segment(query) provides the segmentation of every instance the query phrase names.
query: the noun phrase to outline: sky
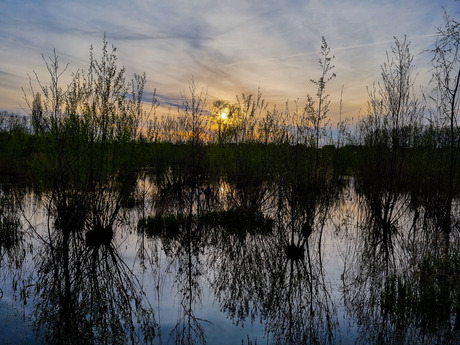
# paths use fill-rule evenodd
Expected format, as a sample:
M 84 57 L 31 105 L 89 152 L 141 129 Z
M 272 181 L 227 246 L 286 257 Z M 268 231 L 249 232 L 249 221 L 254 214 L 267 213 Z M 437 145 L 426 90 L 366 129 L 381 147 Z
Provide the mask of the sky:
M 36 73 L 45 84 L 49 80 L 42 57 L 52 56 L 55 48 L 62 67 L 70 64 L 62 79 L 64 84 L 70 77 L 72 71 L 88 68 L 90 44 L 94 46 L 96 58 L 100 55 L 104 32 L 109 43 L 117 48 L 118 63 L 126 67 L 128 77 L 145 72 L 148 80 L 146 90 L 148 96 L 156 88 L 160 105 L 180 104 L 181 95 L 188 93 L 188 84 L 192 78 L 207 92 L 208 105 L 216 98 L 236 102 L 236 95 L 256 93 L 259 87 L 267 103 L 283 108 L 286 101 L 304 100 L 307 94 L 315 95 L 315 87 L 309 79 L 319 79 L 318 53 L 323 35 L 332 51 L 335 77 L 327 86 L 331 102 L 331 118 L 337 118 L 342 87 L 342 107 L 344 116 L 353 117 L 366 112 L 367 92 L 365 88 L 380 80 L 380 68 L 396 38 L 402 40 L 407 36 L 414 59 L 417 76 L 416 84 L 426 85 L 429 80 L 429 55 L 423 52 L 435 42 L 436 28 L 443 24 L 444 9 L 455 18 L 460 17 L 460 1 L 449 0 L 205 0 L 0 0 L 0 109 L 16 111 L 26 108 L 22 88 L 28 89 L 29 77 Z

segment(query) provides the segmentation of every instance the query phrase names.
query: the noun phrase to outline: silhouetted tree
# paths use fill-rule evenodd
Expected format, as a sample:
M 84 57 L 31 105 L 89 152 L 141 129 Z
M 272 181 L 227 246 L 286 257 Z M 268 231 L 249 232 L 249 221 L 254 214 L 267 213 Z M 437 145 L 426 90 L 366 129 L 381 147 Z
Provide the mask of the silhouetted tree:
M 448 175 L 447 174 L 448 182 L 447 191 L 443 192 L 445 195 L 445 200 L 441 202 L 442 212 L 439 222 L 439 226 L 445 237 L 446 249 L 449 244 L 449 237 L 451 232 L 452 222 L 452 201 L 458 191 L 458 187 L 455 179 L 458 169 L 458 157 L 460 146 L 460 139 L 457 133 L 458 121 L 458 115 L 460 111 L 460 103 L 459 98 L 460 88 L 460 23 L 446 13 L 444 15 L 444 25 L 438 29 L 438 33 L 434 48 L 432 51 L 433 57 L 432 61 L 433 67 L 433 80 L 435 87 L 431 98 L 434 102 L 436 107 L 436 111 L 443 125 L 447 125 L 449 129 L 450 146 L 449 150 Z

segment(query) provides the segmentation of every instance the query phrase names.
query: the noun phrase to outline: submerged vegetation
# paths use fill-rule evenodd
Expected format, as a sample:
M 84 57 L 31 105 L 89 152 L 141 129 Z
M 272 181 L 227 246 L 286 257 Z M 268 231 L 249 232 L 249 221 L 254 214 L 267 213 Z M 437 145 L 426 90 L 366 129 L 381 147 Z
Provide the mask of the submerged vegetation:
M 34 242 L 33 257 L 36 272 L 26 279 L 20 294 L 25 304 L 33 289 L 34 327 L 39 338 L 50 344 L 100 344 L 151 343 L 162 336 L 158 317 L 133 269 L 123 261 L 117 239 L 138 236 L 138 251 L 136 256 L 145 272 L 148 262 L 156 275 L 162 252 L 173 271 L 179 309 L 177 323 L 168 334 L 178 344 L 206 343 L 205 321 L 195 314 L 195 307 L 202 300 L 205 271 L 213 271 L 207 278 L 221 310 L 238 324 L 259 318 L 266 327 L 264 334 L 276 344 L 333 343 L 339 340 L 337 305 L 329 291 L 324 258 L 328 229 L 333 228 L 335 236 L 350 241 L 343 262 L 341 295 L 347 315 L 357 320 L 357 343 L 456 343 L 460 333 L 459 258 L 459 159 L 460 135 L 458 126 L 460 70 L 459 40 L 460 24 L 447 15 L 431 52 L 433 68 L 432 90 L 423 97 L 415 93 L 416 80 L 409 41 L 396 39 L 381 68 L 381 80 L 368 89 L 368 112 L 355 124 L 347 127 L 344 120 L 335 136 L 327 119 L 331 100 L 326 90 L 335 77 L 334 57 L 324 37 L 321 42 L 318 79 L 312 79 L 316 92 L 282 111 L 266 103 L 261 92 L 239 95 L 234 103 L 218 99 L 208 106 L 205 92 L 193 79 L 175 115 L 158 116 L 155 92 L 149 105 L 144 104 L 146 75 L 126 76 L 126 70 L 117 66 L 116 49 L 103 40 L 102 55 L 98 61 L 91 47 L 88 70 L 73 72 L 71 82 L 64 87 L 60 81 L 68 66 L 61 68 L 58 56 L 43 59 L 50 75 L 48 85 L 38 75 L 24 95 L 30 111 L 30 119 L 2 113 L 0 130 L 0 268 L 20 268 L 27 254 L 26 242 Z M 46 221 L 36 225 L 21 205 L 26 195 L 33 195 L 46 214 Z

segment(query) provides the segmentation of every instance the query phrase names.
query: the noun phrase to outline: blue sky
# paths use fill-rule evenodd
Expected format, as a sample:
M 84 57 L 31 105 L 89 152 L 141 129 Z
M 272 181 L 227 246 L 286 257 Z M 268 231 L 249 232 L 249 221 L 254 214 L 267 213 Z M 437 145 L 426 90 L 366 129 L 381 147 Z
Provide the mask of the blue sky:
M 203 87 L 207 89 L 209 102 L 217 98 L 234 101 L 236 95 L 243 93 L 256 93 L 259 86 L 269 104 L 283 104 L 287 100 L 303 99 L 307 93 L 315 94 L 314 85 L 308 81 L 319 77 L 318 52 L 323 35 L 335 56 L 334 63 L 337 76 L 329 85 L 333 112 L 337 112 L 342 84 L 344 112 L 350 117 L 366 110 L 366 87 L 379 80 L 380 66 L 385 61 L 385 52 L 391 49 L 394 35 L 401 39 L 406 35 L 411 43 L 420 84 L 426 84 L 429 78 L 428 55 L 419 53 L 434 43 L 436 30 L 443 22 L 443 7 L 454 17 L 460 15 L 460 3 L 452 0 L 353 0 L 314 0 L 310 1 L 290 0 L 225 0 L 167 0 L 110 0 L 0 0 L 0 109 L 16 110 L 23 104 L 21 87 L 28 87 L 28 74 L 33 75 L 34 70 L 46 82 L 47 76 L 41 55 L 50 56 L 55 48 L 62 65 L 69 63 L 69 73 L 80 68 L 87 68 L 90 44 L 99 54 L 105 32 L 110 44 L 116 46 L 120 65 L 125 65 L 129 74 L 146 72 L 149 92 L 156 88 L 162 104 L 177 103 L 192 77 Z

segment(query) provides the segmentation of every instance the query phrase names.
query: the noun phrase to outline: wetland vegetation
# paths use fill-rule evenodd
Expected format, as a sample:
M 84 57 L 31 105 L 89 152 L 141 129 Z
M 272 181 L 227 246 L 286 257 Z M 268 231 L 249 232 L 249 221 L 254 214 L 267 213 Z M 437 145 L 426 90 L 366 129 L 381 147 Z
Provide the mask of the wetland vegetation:
M 66 67 L 61 68 L 58 56 L 43 58 L 49 73 L 49 84 L 38 77 L 24 93 L 30 112 L 30 121 L 13 114 L 3 114 L 0 135 L 0 289 L 3 342 L 31 342 L 51 344 L 237 343 L 258 344 L 406 344 L 454 344 L 460 342 L 459 169 L 458 89 L 460 76 L 459 23 L 447 15 L 431 53 L 433 67 L 432 92 L 418 96 L 410 42 L 397 39 L 382 65 L 381 80 L 369 89 L 369 112 L 356 123 L 341 122 L 334 131 L 328 121 L 330 99 L 326 88 L 335 77 L 334 58 L 324 38 L 321 43 L 318 79 L 312 80 L 316 93 L 281 110 L 266 103 L 260 90 L 253 94 L 241 94 L 234 103 L 219 100 L 207 105 L 205 91 L 192 79 L 176 114 L 158 115 L 155 93 L 150 104 L 145 104 L 145 74 L 127 79 L 125 69 L 117 66 L 116 51 L 105 39 L 99 61 L 91 47 L 88 71 L 74 71 L 70 85 L 59 84 Z

